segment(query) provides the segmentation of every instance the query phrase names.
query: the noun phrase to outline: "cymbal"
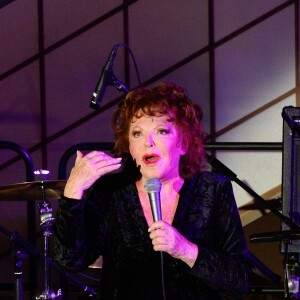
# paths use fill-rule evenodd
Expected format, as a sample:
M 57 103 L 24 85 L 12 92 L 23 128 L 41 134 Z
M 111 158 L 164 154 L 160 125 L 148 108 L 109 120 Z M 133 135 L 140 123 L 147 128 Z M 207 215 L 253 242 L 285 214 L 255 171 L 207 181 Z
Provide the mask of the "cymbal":
M 45 194 L 45 200 L 59 200 L 64 189 L 66 182 L 65 180 L 58 180 L 56 181 L 46 180 L 44 181 L 38 181 L 19 183 L 0 187 L 0 200 L 5 201 L 36 201 L 43 200 L 42 196 L 43 196 L 42 191 L 44 188 Z

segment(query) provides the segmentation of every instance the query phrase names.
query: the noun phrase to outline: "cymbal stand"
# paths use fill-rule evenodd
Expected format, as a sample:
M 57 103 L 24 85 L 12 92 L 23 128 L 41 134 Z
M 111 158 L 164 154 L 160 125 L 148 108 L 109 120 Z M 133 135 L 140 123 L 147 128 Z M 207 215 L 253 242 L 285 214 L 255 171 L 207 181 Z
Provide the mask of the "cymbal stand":
M 50 275 L 49 274 L 49 237 L 53 234 L 52 228 L 54 219 L 52 216 L 52 209 L 50 203 L 46 199 L 45 190 L 45 186 L 41 184 L 42 197 L 43 201 L 39 203 L 39 210 L 41 223 L 40 224 L 43 232 L 44 238 L 44 288 L 45 288 L 41 295 L 36 297 L 36 300 L 62 299 L 61 289 L 59 289 L 56 295 L 54 291 L 49 288 Z

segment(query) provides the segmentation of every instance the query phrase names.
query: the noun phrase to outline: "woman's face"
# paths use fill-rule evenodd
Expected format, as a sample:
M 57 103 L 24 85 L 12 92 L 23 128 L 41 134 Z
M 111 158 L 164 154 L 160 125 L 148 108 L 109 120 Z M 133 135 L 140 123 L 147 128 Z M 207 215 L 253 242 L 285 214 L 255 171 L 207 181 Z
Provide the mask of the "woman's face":
M 186 153 L 185 147 L 182 145 L 179 128 L 172 122 L 168 121 L 169 117 L 165 115 L 160 117 L 144 115 L 142 117 L 134 119 L 130 125 L 129 132 L 129 147 L 130 153 L 138 166 L 140 166 L 140 171 L 144 179 L 154 178 L 158 178 L 163 181 L 172 179 L 179 176 L 179 164 L 180 156 Z

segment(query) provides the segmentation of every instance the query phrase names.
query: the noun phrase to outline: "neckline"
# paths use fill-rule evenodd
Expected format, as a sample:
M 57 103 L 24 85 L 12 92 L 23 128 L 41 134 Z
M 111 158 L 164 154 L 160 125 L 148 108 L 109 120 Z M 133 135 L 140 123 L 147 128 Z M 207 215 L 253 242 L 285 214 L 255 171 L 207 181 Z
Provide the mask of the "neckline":
M 176 207 L 173 219 L 171 225 L 176 228 L 176 226 L 180 221 L 182 213 L 185 209 L 184 208 L 184 203 L 187 201 L 183 200 L 187 197 L 184 197 L 185 193 L 183 192 L 186 190 L 187 186 L 187 181 L 189 180 L 184 179 L 181 189 L 180 189 L 178 194 L 179 194 L 178 202 Z M 136 207 L 138 207 L 140 223 L 141 225 L 142 226 L 148 230 L 149 226 L 145 215 L 143 209 L 139 195 L 139 193 L 135 182 L 133 183 L 134 193 L 134 198 Z

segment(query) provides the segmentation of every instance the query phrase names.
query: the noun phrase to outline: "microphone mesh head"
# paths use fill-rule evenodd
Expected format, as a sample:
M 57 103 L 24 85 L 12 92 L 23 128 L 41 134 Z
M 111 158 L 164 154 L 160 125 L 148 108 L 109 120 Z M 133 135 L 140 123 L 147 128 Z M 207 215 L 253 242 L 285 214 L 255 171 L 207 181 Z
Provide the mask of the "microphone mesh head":
M 161 188 L 161 184 L 162 185 L 160 180 L 156 178 L 151 178 L 147 180 L 144 186 L 144 187 L 148 193 L 155 192 L 160 192 Z

